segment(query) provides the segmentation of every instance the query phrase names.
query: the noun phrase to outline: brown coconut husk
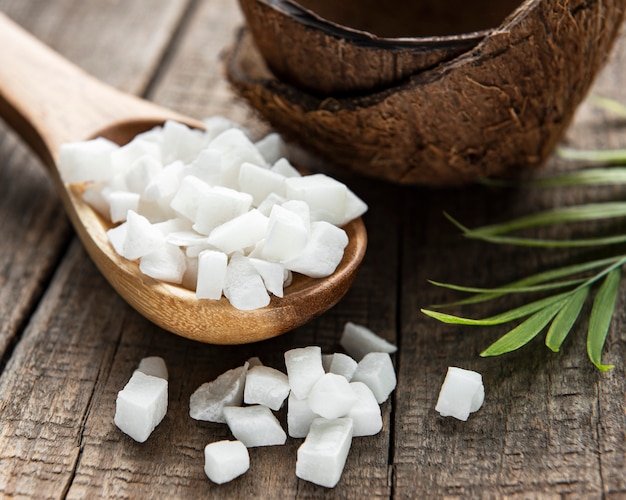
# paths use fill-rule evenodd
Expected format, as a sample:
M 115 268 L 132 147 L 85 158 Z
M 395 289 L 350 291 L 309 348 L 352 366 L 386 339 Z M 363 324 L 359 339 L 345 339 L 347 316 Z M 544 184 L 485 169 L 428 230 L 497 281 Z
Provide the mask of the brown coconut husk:
M 498 25 L 517 4 L 517 0 L 498 1 L 497 8 L 485 8 L 485 0 L 464 0 L 458 5 L 447 6 L 448 15 L 437 11 L 437 3 L 431 1 L 415 2 L 404 0 L 389 0 L 383 4 L 378 0 L 305 0 L 298 3 L 288 0 L 239 0 L 256 45 L 271 71 L 281 80 L 314 94 L 324 96 L 354 93 L 382 88 L 398 82 L 411 75 L 452 59 L 476 46 L 488 33 L 488 28 Z M 444 17 L 450 17 L 443 26 L 436 24 Z M 456 33 L 442 34 L 446 28 Z M 353 23 L 348 28 L 346 22 Z
M 608 56 L 623 20 L 626 0 L 597 1 L 526 0 L 519 9 L 475 47 L 453 60 L 413 76 L 409 80 L 383 90 L 364 95 L 339 98 L 319 98 L 276 79 L 268 71 L 246 32 L 242 31 L 226 60 L 227 75 L 234 88 L 280 132 L 338 167 L 397 183 L 436 185 L 460 185 L 483 177 L 505 175 L 541 165 L 551 153 L 569 124 L 578 105 L 586 95 L 599 69 Z

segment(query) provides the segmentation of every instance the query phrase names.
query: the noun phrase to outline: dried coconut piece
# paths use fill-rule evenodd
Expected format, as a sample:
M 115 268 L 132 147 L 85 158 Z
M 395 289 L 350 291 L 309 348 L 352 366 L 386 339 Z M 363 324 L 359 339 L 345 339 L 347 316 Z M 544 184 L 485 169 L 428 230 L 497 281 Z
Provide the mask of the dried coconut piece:
M 357 361 L 351 357 L 343 353 L 334 353 L 330 361 L 327 372 L 337 374 L 342 376 L 348 381 L 350 381 L 358 365 Z
M 315 484 L 329 488 L 335 487 L 341 477 L 350 448 L 352 440 L 353 428 L 352 420 L 348 418 L 340 418 L 332 420 L 317 418 L 312 423 L 308 434 L 303 444 L 299 447 L 297 452 L 296 473 L 297 477 Z
M 67 143 L 60 146 L 58 163 L 60 176 L 63 182 L 70 183 L 90 182 L 108 181 L 115 173 L 111 167 L 110 154 L 120 147 L 116 143 L 104 138 L 100 137 L 92 140 Z
M 264 259 L 274 262 L 283 262 L 297 259 L 307 244 L 309 239 L 309 229 L 302 219 L 300 215 L 279 205 L 274 205 L 269 216 L 262 254 Z
M 237 217 L 247 213 L 251 208 L 253 199 L 250 194 L 241 192 L 236 190 L 220 186 L 214 186 L 207 191 L 198 201 L 198 206 L 194 221 L 195 221 L 194 228 L 197 232 L 207 235 L 209 235 L 213 229 Z
M 223 252 L 211 250 L 205 250 L 198 256 L 198 263 L 197 282 L 195 287 L 197 299 L 206 299 L 219 300 L 222 295 L 226 280 L 228 257 Z
M 267 228 L 268 222 L 268 218 L 255 209 L 249 211 L 224 223 L 212 230 L 207 241 L 211 245 L 220 250 L 228 254 L 253 246 L 260 240 L 264 238 Z
M 312 411 L 324 418 L 328 419 L 332 419 L 345 416 L 357 401 L 357 397 L 345 377 L 332 373 L 327 373 L 318 379 L 311 389 L 308 396 L 308 402 Z
M 168 372 L 166 364 L 163 358 L 158 356 L 149 356 L 151 357 L 146 357 L 141 360 L 137 369 L 139 371 L 147 375 L 161 378 L 168 381 Z
M 322 365 L 321 354 L 321 348 L 318 346 L 307 346 L 309 347 L 296 348 L 286 351 L 284 354 L 285 363 L 291 389 L 298 399 L 303 399 L 308 397 L 310 391 L 313 386 L 325 373 Z
M 208 478 L 213 482 L 219 484 L 223 484 L 229 482 L 245 473 L 249 469 L 250 463 L 248 450 L 242 442 L 224 440 L 211 443 L 207 445 L 204 450 L 205 461 L 204 470 Z
M 261 308 L 267 306 L 270 302 L 270 298 L 262 278 L 251 263 L 248 258 L 239 253 L 232 256 L 228 265 L 226 273 L 223 292 L 230 302 L 233 307 L 242 310 L 252 310 Z
M 247 373 L 244 392 L 244 403 L 249 404 L 258 404 L 266 406 L 275 411 L 280 409 L 290 392 L 290 388 L 287 375 L 280 371 L 270 367 L 264 366 L 256 366 L 249 369 Z
M 382 428 L 382 418 L 380 406 L 370 388 L 365 384 L 361 382 L 351 382 L 350 386 L 356 397 L 356 401 L 347 413 L 347 417 L 352 419 L 353 423 L 353 437 L 376 435 Z
M 344 326 L 343 332 L 340 341 L 340 345 L 355 359 L 359 361 L 367 354 L 371 352 L 383 352 L 391 354 L 397 352 L 397 347 L 384 339 L 371 330 L 364 326 L 356 324 L 352 322 L 347 322 Z
M 240 191 L 251 194 L 253 198 L 253 205 L 258 206 L 269 194 L 274 193 L 280 196 L 285 196 L 285 177 L 277 172 L 272 171 L 266 166 L 262 167 L 249 162 L 244 162 L 240 167 L 238 179 L 238 187 Z
M 269 262 L 265 260 L 254 258 L 249 258 L 249 261 L 261 277 L 268 292 L 278 297 L 282 298 L 284 294 L 285 272 L 284 266 L 279 263 Z
M 260 405 L 240 407 L 224 407 L 224 416 L 231 432 L 235 438 L 243 443 L 248 448 L 252 447 L 282 445 L 286 442 L 286 435 L 279 422 L 268 407 Z
M 114 422 L 120 430 L 138 442 L 145 442 L 156 427 L 162 420 L 167 412 L 168 396 L 168 383 L 165 379 L 148 375 L 136 370 L 126 385 L 117 395 Z
M 344 230 L 326 222 L 320 221 L 312 222 L 309 240 L 304 248 L 297 257 L 283 262 L 286 268 L 290 270 L 310 277 L 317 278 L 326 277 L 333 274 L 343 257 L 345 248 L 348 244 L 348 237 Z
M 266 135 L 261 139 L 255 142 L 254 144 L 256 148 L 268 164 L 273 164 L 282 157 L 286 156 L 287 148 L 280 134 L 273 132 Z
M 466 421 L 471 413 L 477 411 L 482 405 L 484 398 L 484 388 L 481 374 L 476 372 L 455 367 L 448 367 L 447 373 L 442 386 L 435 409 L 444 417 L 451 416 L 459 420 Z
M 179 247 L 166 243 L 162 244 L 151 252 L 141 257 L 139 267 L 142 273 L 155 279 L 176 284 L 182 283 L 186 264 L 186 259 L 185 255 Z
M 366 355 L 358 364 L 352 378 L 352 382 L 363 382 L 369 387 L 375 396 L 378 403 L 381 404 L 387 399 L 396 386 L 396 375 L 390 355 L 386 353 L 373 352 Z
M 223 411 L 224 407 L 229 406 L 240 406 L 243 402 L 243 398 L 246 374 L 248 367 L 248 363 L 244 363 L 242 366 L 226 371 L 210 382 L 202 384 L 190 397 L 190 408 L 189 412 L 191 417 L 196 420 L 207 421 L 219 423 L 226 423 Z
M 293 438 L 305 438 L 309 432 L 311 424 L 314 419 L 319 417 L 311 408 L 307 398 L 303 399 L 299 399 L 291 392 L 288 398 L 287 423 L 288 431 L 289 436 Z

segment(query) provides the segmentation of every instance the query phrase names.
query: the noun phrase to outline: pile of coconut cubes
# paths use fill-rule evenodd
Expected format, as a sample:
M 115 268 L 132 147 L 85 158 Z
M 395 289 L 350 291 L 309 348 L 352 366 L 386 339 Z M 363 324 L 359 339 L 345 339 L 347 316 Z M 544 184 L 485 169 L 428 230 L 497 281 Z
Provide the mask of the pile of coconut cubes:
M 192 129 L 173 120 L 137 136 L 122 147 L 104 138 L 65 144 L 60 148 L 59 171 L 65 183 L 85 183 L 84 200 L 116 226 L 107 233 L 114 250 L 126 259 L 138 261 L 141 272 L 156 279 L 180 285 L 195 291 L 198 298 L 218 300 L 224 295 L 237 309 L 250 310 L 269 305 L 270 294 L 281 298 L 293 272 L 316 278 L 330 276 L 341 261 L 349 239 L 341 226 L 362 215 L 368 208 L 346 185 L 324 174 L 301 175 L 284 156 L 286 148 L 279 135 L 273 133 L 253 143 L 244 129 L 224 118 L 215 117 L 205 120 L 206 130 Z
M 298 449 L 295 471 L 299 478 L 330 488 L 335 486 L 341 477 L 353 437 L 374 435 L 382 429 L 381 404 L 386 401 L 396 385 L 396 376 L 390 355 L 397 348 L 363 326 L 347 323 L 340 343 L 348 354 L 340 353 L 324 355 L 318 345 L 292 349 L 284 353 L 286 372 L 264 365 L 258 358 L 250 359 L 243 365 L 225 372 L 214 380 L 201 385 L 190 397 L 190 416 L 194 419 L 227 424 L 235 440 L 207 444 L 205 451 L 205 472 L 213 482 L 222 483 L 232 480 L 245 472 L 249 465 L 248 447 L 284 445 L 288 437 L 305 439 Z M 274 412 L 287 404 L 286 433 Z
M 245 473 L 250 467 L 248 448 L 286 444 L 287 437 L 304 439 L 297 452 L 295 471 L 297 477 L 330 489 L 340 481 L 353 438 L 378 434 L 383 425 L 380 405 L 386 401 L 396 386 L 396 376 L 390 356 L 397 348 L 365 327 L 347 322 L 339 343 L 347 353 L 322 354 L 320 346 L 310 346 L 292 349 L 284 353 L 286 372 L 264 365 L 259 358 L 251 358 L 242 365 L 224 372 L 215 379 L 200 386 L 190 397 L 189 412 L 192 419 L 227 424 L 234 438 L 206 444 L 204 469 L 208 478 L 218 484 L 226 483 Z M 167 410 L 168 372 L 162 357 L 144 358 L 124 388 L 118 393 L 114 421 L 118 428 L 138 442 L 145 442 L 165 415 Z M 435 409 L 443 416 L 452 416 L 462 421 L 481 407 L 485 395 L 480 373 L 449 366 Z M 275 413 L 287 404 L 286 433 Z

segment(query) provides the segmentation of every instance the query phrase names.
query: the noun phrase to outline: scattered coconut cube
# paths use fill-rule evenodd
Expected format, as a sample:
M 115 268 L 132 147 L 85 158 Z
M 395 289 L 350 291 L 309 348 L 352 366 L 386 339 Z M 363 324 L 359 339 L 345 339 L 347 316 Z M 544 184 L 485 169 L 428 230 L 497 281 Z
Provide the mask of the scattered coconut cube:
M 307 346 L 309 347 L 291 349 L 284 353 L 284 356 L 289 383 L 292 391 L 299 400 L 308 397 L 310 391 L 313 386 L 325 373 L 322 365 L 321 354 L 321 348 L 318 346 Z
M 258 404 L 266 406 L 275 411 L 280 409 L 290 392 L 290 388 L 288 378 L 283 372 L 267 366 L 256 366 L 249 369 L 247 373 L 244 392 L 244 403 L 249 404 Z
M 484 398 L 484 388 L 481 374 L 476 372 L 456 367 L 449 367 L 439 394 L 438 400 L 435 408 L 443 417 L 451 416 L 459 420 L 466 421 L 471 413 L 476 412 L 482 405 Z
M 243 443 L 248 448 L 252 447 L 282 445 L 286 442 L 286 435 L 279 422 L 268 407 L 260 405 L 252 405 L 254 406 L 236 407 L 225 407 L 223 411 L 226 422 L 235 438 Z
M 297 477 L 315 484 L 329 488 L 334 487 L 340 480 L 351 445 L 353 432 L 352 420 L 348 418 L 340 418 L 332 420 L 317 418 L 312 422 L 310 430 L 303 444 L 299 447 L 297 452 L 296 473 Z
M 340 344 L 345 350 L 349 354 L 356 360 L 359 361 L 367 354 L 371 352 L 382 352 L 391 354 L 397 352 L 397 347 L 387 341 L 365 326 L 359 325 L 352 322 L 348 322 L 344 325 L 344 329 L 340 340 Z
M 395 388 L 397 382 L 394 368 L 389 354 L 374 352 L 366 355 L 358 364 L 352 378 L 352 382 L 363 382 L 370 388 L 379 404 L 384 403 Z
M 286 268 L 292 271 L 314 278 L 320 278 L 328 276 L 334 272 L 344 256 L 344 250 L 348 243 L 348 237 L 344 230 L 327 222 L 320 221 L 312 222 L 311 229 L 311 233 L 307 243 L 298 256 L 292 259 L 283 262 Z
M 343 376 L 332 373 L 327 373 L 318 379 L 311 389 L 308 396 L 308 402 L 312 411 L 324 418 L 329 419 L 334 419 L 340 417 L 345 416 L 356 402 L 357 398 L 348 381 Z
M 60 145 L 59 153 L 58 165 L 62 180 L 67 183 L 75 183 L 91 181 L 97 182 L 109 180 L 114 173 L 110 161 L 110 153 L 116 150 L 119 146 L 111 141 L 101 137 L 91 140 L 74 142 Z
M 224 423 L 226 422 L 223 411 L 226 406 L 234 407 L 239 406 L 243 403 L 243 399 L 246 373 L 248 369 L 248 364 L 244 362 L 244 365 L 227 371 L 222 374 L 212 381 L 203 384 L 190 396 L 190 417 L 196 420 Z
M 222 484 L 229 482 L 245 473 L 249 469 L 250 463 L 248 450 L 244 444 L 239 441 L 232 441 L 224 440 L 211 443 L 206 446 L 204 450 L 205 460 L 204 470 L 208 478 L 215 483 Z
M 115 416 L 114 421 L 117 427 L 123 432 L 138 442 L 145 442 L 156 427 L 163 419 L 167 411 L 168 399 L 168 383 L 165 379 L 145 374 L 136 370 L 124 388 L 117 395 Z
M 141 359 L 137 370 L 147 375 L 161 378 L 168 381 L 168 372 L 166 364 L 163 358 L 158 356 L 152 356 Z
M 356 397 L 356 401 L 349 410 L 346 416 L 353 420 L 353 437 L 376 435 L 382 428 L 382 419 L 381 410 L 376 398 L 370 388 L 365 384 L 361 382 L 351 382 L 350 386 Z
M 334 353 L 331 359 L 328 367 L 327 372 L 337 374 L 343 376 L 348 381 L 350 381 L 358 365 L 357 361 L 351 357 L 343 353 Z
M 305 438 L 309 431 L 311 424 L 314 419 L 319 417 L 310 407 L 308 399 L 298 399 L 292 391 L 288 396 L 287 411 L 287 424 L 289 436 L 293 438 Z

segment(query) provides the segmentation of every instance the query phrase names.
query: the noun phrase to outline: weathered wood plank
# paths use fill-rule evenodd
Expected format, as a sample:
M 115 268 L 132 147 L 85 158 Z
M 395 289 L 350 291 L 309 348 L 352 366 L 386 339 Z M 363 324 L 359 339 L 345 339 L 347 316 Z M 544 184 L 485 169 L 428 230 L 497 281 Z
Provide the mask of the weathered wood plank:
M 426 285 L 427 279 L 481 286 L 496 286 L 533 273 L 559 260 L 556 252 L 496 246 L 464 240 L 440 216 L 444 210 L 471 226 L 505 220 L 537 209 L 587 201 L 624 197 L 624 188 L 587 189 L 579 188 L 538 191 L 502 191 L 476 188 L 458 192 L 421 193 L 406 206 L 401 321 L 400 383 L 396 397 L 394 484 L 397 497 L 418 496 L 478 498 L 510 497 L 515 498 L 596 498 L 625 496 L 624 475 L 626 468 L 624 373 L 624 284 L 604 355 L 605 362 L 616 364 L 616 370 L 602 375 L 588 362 L 585 347 L 586 321 L 577 326 L 559 354 L 551 353 L 539 339 L 513 354 L 493 359 L 479 359 L 479 352 L 506 330 L 442 325 L 420 314 L 418 308 L 447 301 L 460 296 Z M 442 418 L 433 410 L 447 366 L 457 366 L 482 372 L 486 389 L 485 406 L 465 423 Z M 581 108 L 577 122 L 567 135 L 570 144 L 583 148 L 623 146 L 626 142 L 622 127 L 616 125 L 616 121 L 587 103 Z M 611 62 L 596 84 L 596 92 L 625 101 L 626 95 L 617 68 L 623 68 L 625 40 L 623 36 Z M 486 304 L 462 310 L 472 317 L 488 316 L 502 310 Z M 567 230 L 549 228 L 544 234 L 559 238 L 567 237 Z M 553 161 L 548 169 L 567 168 L 562 162 Z M 593 223 L 579 228 L 593 229 Z

